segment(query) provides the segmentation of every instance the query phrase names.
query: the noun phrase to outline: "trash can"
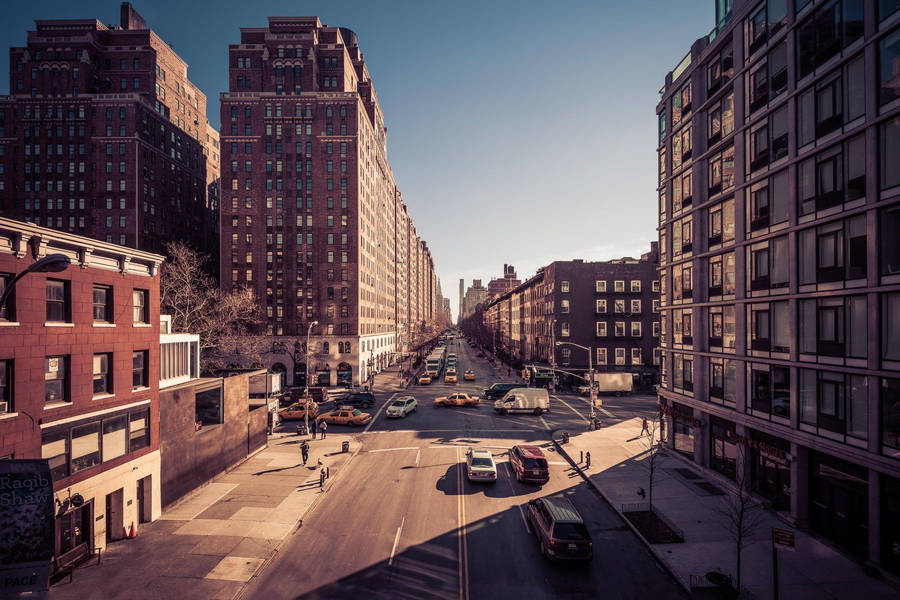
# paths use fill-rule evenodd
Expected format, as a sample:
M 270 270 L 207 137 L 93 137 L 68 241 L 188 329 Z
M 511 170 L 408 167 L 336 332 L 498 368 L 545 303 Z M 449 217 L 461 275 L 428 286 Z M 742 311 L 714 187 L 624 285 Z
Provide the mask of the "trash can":
M 564 445 L 569 443 L 569 433 L 567 432 L 563 432 L 562 435 L 562 439 L 561 443 Z
M 348 453 L 349 451 L 349 441 L 343 441 L 342 444 L 342 453 Z

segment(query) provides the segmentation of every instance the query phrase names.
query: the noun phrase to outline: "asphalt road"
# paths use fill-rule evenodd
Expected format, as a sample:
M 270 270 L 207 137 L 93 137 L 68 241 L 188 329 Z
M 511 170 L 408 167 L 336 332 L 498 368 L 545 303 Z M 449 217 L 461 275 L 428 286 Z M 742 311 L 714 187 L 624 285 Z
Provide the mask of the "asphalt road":
M 363 446 L 326 495 L 303 520 L 303 526 L 283 545 L 275 559 L 247 585 L 243 598 L 456 598 L 460 599 L 541 598 L 684 598 L 678 586 L 613 511 L 550 449 L 550 431 L 564 429 L 576 434 L 587 427 L 588 402 L 576 396 L 553 395 L 550 414 L 499 416 L 486 401 L 478 408 L 435 408 L 433 398 L 458 390 L 479 394 L 498 377 L 492 368 L 462 341 L 456 349 L 459 371 L 471 368 L 476 372 L 476 381 L 411 387 L 409 391 L 421 403 L 418 411 L 405 419 L 387 420 L 382 409 L 392 396 L 379 394 L 379 404 L 370 411 L 376 416 L 365 431 L 358 430 Z M 557 493 L 569 496 L 584 518 L 594 540 L 595 558 L 589 565 L 554 564 L 543 559 L 523 514 L 529 499 Z M 524 441 L 544 446 L 551 468 L 551 481 L 542 487 L 517 483 L 507 466 L 507 448 Z M 462 467 L 466 447 L 490 448 L 498 464 L 499 480 L 492 484 L 473 484 L 467 481 Z M 653 412 L 652 397 L 607 398 L 599 415 L 604 423 Z

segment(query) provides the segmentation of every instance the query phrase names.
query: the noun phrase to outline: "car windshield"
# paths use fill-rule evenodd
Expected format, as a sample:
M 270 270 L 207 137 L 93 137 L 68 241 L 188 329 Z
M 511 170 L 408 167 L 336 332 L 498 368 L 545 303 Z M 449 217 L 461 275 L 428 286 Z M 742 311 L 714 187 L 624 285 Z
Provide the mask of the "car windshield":
M 362 414 L 361 411 L 357 410 L 354 410 L 351 414 L 354 416 L 359 416 Z
M 542 469 L 546 469 L 548 465 L 546 459 L 541 458 L 537 459 L 533 458 L 524 458 L 524 467 L 528 469 L 536 469 L 540 468 Z
M 395 400 L 392 404 L 393 407 L 401 407 L 405 406 L 405 401 L 401 400 Z
M 553 538 L 577 541 L 586 541 L 590 539 L 587 529 L 583 523 L 557 523 L 554 528 Z
M 477 457 L 473 457 L 470 464 L 474 467 L 491 467 L 493 466 L 491 458 Z

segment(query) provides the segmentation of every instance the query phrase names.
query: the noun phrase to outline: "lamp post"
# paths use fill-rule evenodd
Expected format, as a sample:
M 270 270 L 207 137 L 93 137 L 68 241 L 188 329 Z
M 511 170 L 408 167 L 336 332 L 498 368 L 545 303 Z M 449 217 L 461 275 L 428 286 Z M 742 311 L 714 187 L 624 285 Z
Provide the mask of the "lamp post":
M 557 377 L 555 367 L 555 327 L 557 319 L 551 319 L 550 328 L 551 345 L 549 349 L 549 360 L 551 367 L 551 384 L 553 388 L 553 391 L 556 391 L 556 379 Z
M 72 262 L 68 256 L 61 254 L 51 254 L 33 263 L 13 278 L 5 288 L 0 299 L 0 310 L 3 309 L 17 282 L 26 275 L 30 273 L 48 273 L 63 272 Z
M 306 367 L 305 390 L 305 403 L 304 420 L 307 433 L 309 432 L 308 414 L 310 397 L 308 392 L 309 388 L 309 374 L 310 352 L 310 336 L 313 326 L 317 325 L 319 321 L 312 321 L 309 325 L 307 334 L 306 347 Z
M 555 344 L 557 347 L 565 344 L 577 347 L 586 350 L 588 354 L 588 380 L 590 392 L 590 413 L 591 429 L 596 428 L 595 413 L 595 404 L 596 392 L 594 388 L 591 348 L 570 342 L 556 341 Z

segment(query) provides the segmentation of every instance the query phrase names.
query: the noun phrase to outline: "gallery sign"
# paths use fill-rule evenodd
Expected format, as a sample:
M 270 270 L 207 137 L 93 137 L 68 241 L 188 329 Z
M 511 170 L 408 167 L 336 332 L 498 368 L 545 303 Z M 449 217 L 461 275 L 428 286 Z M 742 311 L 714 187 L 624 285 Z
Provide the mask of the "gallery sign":
M 48 590 L 50 566 L 52 560 L 55 522 L 54 516 L 53 483 L 48 462 L 41 459 L 15 459 L 0 461 L 0 560 L 0 597 L 27 591 Z

